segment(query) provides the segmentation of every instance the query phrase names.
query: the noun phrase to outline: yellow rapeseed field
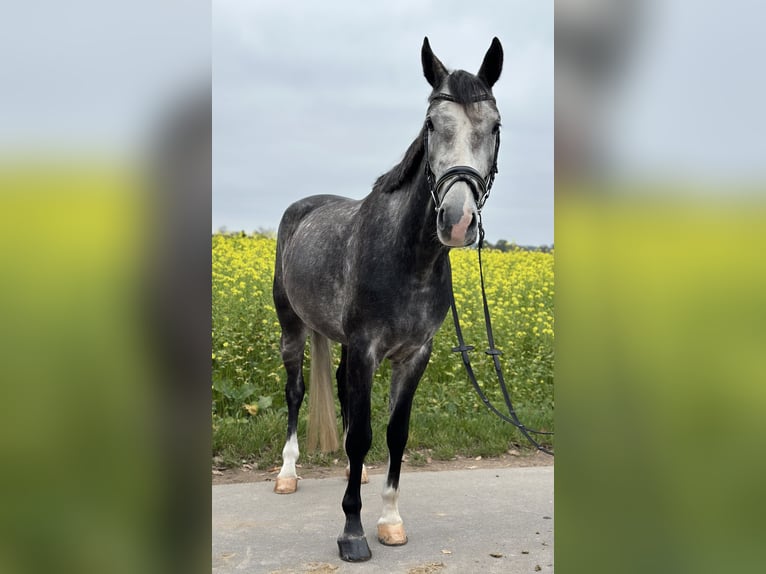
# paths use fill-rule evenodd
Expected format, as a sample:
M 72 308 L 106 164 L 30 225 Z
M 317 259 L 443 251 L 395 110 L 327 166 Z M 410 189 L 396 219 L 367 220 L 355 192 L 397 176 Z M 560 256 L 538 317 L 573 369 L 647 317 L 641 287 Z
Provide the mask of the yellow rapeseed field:
M 273 305 L 271 291 L 276 240 L 262 235 L 228 234 L 219 233 L 212 236 L 212 349 L 214 414 L 219 417 L 244 417 L 257 413 L 259 409 L 284 407 L 284 379 L 279 350 L 280 329 Z M 504 372 L 517 406 L 532 407 L 549 412 L 553 409 L 554 288 L 553 253 L 521 251 L 502 252 L 488 249 L 483 251 L 486 287 L 497 347 L 501 349 Z M 459 356 L 450 352 L 456 341 L 450 315 L 434 340 L 434 352 L 418 393 L 420 408 L 436 411 L 473 411 L 485 408 L 471 390 Z M 471 358 L 477 375 L 491 399 L 502 401 L 490 360 L 482 351 L 487 348 L 476 250 L 462 249 L 451 252 L 455 295 L 466 342 L 476 346 Z M 386 403 L 388 368 L 382 367 L 373 388 L 373 403 Z

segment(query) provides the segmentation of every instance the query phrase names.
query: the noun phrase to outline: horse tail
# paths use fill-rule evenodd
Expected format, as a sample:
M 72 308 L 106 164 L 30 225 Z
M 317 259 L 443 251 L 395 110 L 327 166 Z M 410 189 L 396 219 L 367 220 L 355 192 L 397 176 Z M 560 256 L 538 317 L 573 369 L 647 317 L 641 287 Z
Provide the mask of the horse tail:
M 334 397 L 331 380 L 331 352 L 329 339 L 315 331 L 311 331 L 311 358 L 309 396 L 309 411 L 307 449 L 311 452 L 316 452 L 318 443 L 322 452 L 333 452 L 339 449 Z

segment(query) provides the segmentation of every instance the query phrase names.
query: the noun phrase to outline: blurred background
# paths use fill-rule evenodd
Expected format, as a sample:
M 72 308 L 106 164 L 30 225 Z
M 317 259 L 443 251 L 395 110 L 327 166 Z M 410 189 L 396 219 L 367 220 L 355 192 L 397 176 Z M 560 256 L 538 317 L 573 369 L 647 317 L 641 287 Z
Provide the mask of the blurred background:
M 766 345 L 766 268 L 763 263 L 766 215 L 763 106 L 766 85 L 760 72 L 766 7 L 756 2 L 558 0 L 555 7 L 556 47 L 556 349 L 557 448 L 556 473 L 556 565 L 564 572 L 686 572 L 761 571 L 766 563 L 758 543 L 766 533 L 761 519 L 766 463 L 761 455 L 765 444 L 766 371 L 760 358 Z
M 0 572 L 210 572 L 209 521 L 210 138 L 210 3 L 197 1 L 74 2 L 27 2 L 5 7 L 0 24 L 0 262 L 0 373 L 4 391 L 0 408 L 3 510 L 0 514 Z

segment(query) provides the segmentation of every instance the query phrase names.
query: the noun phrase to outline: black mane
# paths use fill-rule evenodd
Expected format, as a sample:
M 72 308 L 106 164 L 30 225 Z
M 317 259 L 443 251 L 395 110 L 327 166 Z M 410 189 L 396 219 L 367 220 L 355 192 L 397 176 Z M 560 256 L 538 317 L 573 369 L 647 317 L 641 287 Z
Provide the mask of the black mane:
M 412 179 L 421 165 L 424 154 L 424 135 L 423 131 L 426 127 L 422 127 L 420 133 L 410 145 L 401 161 L 388 172 L 378 177 L 373 186 L 373 192 L 389 193 L 401 188 L 406 182 Z

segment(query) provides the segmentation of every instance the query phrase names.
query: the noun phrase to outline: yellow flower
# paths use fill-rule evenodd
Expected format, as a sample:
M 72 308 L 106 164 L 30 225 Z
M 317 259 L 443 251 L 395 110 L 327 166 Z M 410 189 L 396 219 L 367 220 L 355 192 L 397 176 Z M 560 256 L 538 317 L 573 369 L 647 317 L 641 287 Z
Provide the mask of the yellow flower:
M 247 404 L 243 405 L 243 407 L 250 415 L 255 416 L 258 412 L 258 405 L 256 404 Z

